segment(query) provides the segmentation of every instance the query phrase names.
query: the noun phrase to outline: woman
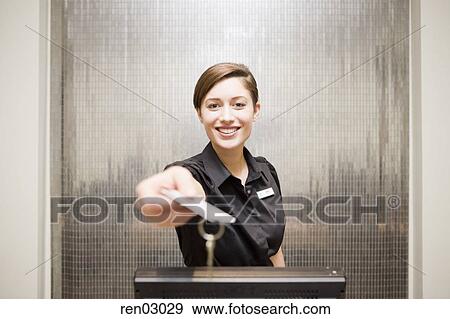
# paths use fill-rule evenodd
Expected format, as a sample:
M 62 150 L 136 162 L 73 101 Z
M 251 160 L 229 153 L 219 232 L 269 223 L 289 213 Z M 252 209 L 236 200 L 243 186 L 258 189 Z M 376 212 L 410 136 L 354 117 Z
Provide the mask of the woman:
M 244 145 L 251 133 L 252 127 L 260 112 L 257 84 L 252 74 L 245 65 L 232 63 L 221 63 L 212 66 L 203 73 L 196 84 L 193 100 L 197 115 L 205 130 L 210 141 L 201 153 L 187 159 L 167 165 L 162 173 L 157 174 L 141 182 L 136 189 L 138 198 L 149 197 L 161 197 L 171 204 L 170 200 L 161 194 L 162 188 L 176 189 L 185 196 L 200 196 L 210 203 L 236 217 L 236 223 L 227 225 L 223 235 L 216 243 L 214 254 L 214 266 L 267 266 L 284 267 L 285 263 L 281 248 L 285 227 L 284 213 L 281 203 L 282 198 L 280 185 L 275 168 L 263 157 L 253 157 Z M 202 218 L 173 205 L 162 205 L 164 210 L 155 205 L 145 205 L 140 209 L 147 217 L 158 216 L 161 226 L 175 226 L 186 266 L 202 266 L 206 264 L 205 240 L 198 233 L 197 224 Z M 204 227 L 207 232 L 214 233 L 214 225 L 206 222 Z

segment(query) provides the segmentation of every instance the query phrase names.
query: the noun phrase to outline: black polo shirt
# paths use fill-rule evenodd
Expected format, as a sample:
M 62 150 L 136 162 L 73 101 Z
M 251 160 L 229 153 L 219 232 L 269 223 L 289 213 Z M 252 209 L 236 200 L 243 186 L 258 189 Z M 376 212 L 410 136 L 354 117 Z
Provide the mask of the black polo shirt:
M 214 266 L 274 266 L 269 258 L 279 250 L 283 239 L 285 227 L 285 216 L 282 205 L 282 197 L 279 180 L 275 168 L 263 157 L 253 157 L 245 146 L 244 149 L 244 156 L 248 166 L 248 175 L 244 188 L 240 179 L 232 175 L 220 160 L 210 142 L 201 153 L 187 159 L 169 164 L 164 169 L 175 165 L 187 168 L 202 186 L 206 195 L 206 201 L 236 217 L 236 222 L 226 226 L 224 235 L 216 243 L 214 253 Z M 199 216 L 194 216 L 188 223 L 175 228 L 178 238 L 180 248 L 187 266 L 206 266 L 206 257 L 205 240 L 199 235 L 197 223 L 203 219 Z M 206 222 L 204 226 L 206 231 L 210 233 L 217 233 L 217 224 Z

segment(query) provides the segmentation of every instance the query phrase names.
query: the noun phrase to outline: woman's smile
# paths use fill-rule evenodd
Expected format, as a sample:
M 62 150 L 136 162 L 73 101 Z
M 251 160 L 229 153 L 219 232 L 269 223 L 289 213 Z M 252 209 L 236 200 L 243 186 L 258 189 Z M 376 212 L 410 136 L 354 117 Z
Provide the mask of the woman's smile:
M 216 127 L 216 129 L 221 137 L 226 138 L 226 139 L 233 138 L 237 133 L 240 128 L 240 127 L 235 126 L 229 127 L 221 126 L 223 127 Z

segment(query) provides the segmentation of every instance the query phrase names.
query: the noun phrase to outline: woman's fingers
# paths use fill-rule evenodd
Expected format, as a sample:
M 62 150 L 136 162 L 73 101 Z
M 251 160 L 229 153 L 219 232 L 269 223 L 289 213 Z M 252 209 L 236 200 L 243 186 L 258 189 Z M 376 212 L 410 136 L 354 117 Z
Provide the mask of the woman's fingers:
M 159 227 L 178 226 L 183 224 L 196 215 L 188 209 L 172 201 L 161 193 L 162 188 L 175 189 L 187 197 L 204 197 L 204 191 L 200 184 L 193 178 L 191 173 L 184 167 L 174 166 L 167 169 L 163 172 L 152 176 L 141 182 L 136 188 L 136 192 L 138 199 L 136 207 L 148 218 Z
M 160 185 L 167 184 L 168 177 L 160 174 L 156 174 L 141 182 L 136 188 L 136 192 L 138 199 L 136 203 L 136 208 L 140 210 L 142 216 L 145 221 L 149 221 L 155 224 L 161 224 L 169 218 L 170 214 L 170 201 L 159 193 Z

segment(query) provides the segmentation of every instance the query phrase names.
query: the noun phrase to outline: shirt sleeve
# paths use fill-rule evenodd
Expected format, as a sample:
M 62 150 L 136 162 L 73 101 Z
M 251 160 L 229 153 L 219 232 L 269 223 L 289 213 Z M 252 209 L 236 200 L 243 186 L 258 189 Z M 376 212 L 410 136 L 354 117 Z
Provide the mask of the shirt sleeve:
M 274 178 L 280 193 L 281 195 L 282 193 L 281 188 L 277 173 L 275 168 L 270 162 L 266 160 L 266 162 L 269 168 L 270 172 Z

